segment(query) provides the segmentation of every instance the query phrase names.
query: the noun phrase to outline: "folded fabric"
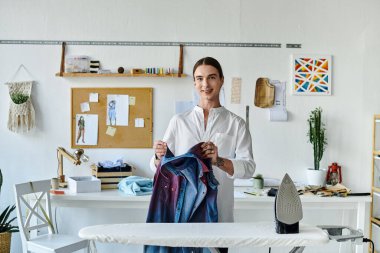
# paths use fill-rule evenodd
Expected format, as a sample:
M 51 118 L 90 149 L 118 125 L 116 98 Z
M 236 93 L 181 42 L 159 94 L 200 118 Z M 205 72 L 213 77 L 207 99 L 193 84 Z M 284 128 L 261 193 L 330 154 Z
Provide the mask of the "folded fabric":
M 153 180 L 149 178 L 146 178 L 138 176 L 130 176 L 121 180 L 118 184 L 118 189 L 123 192 L 129 195 L 133 195 L 137 196 L 146 195 L 152 194 L 153 186 Z
M 100 167 L 107 168 L 112 168 L 122 166 L 124 165 L 122 159 L 119 159 L 114 162 L 106 160 L 107 161 L 98 162 L 98 164 Z

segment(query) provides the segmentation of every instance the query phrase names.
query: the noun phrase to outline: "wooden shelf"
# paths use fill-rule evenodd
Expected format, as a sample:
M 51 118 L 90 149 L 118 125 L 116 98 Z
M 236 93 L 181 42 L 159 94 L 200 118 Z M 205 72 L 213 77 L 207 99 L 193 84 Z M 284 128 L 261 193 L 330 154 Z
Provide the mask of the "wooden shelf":
M 62 45 L 61 60 L 60 69 L 59 73 L 56 73 L 56 76 L 61 77 L 142 77 L 175 78 L 179 78 L 186 77 L 187 75 L 183 73 L 183 44 L 179 44 L 180 53 L 179 51 L 179 56 L 178 73 L 172 74 L 150 74 L 142 73 L 144 74 L 116 73 L 101 73 L 103 74 L 97 73 L 69 73 L 65 72 L 65 58 L 66 46 L 66 42 L 63 42 Z
M 372 217 L 371 218 L 371 222 L 372 222 L 380 226 L 380 220 L 376 218 Z
M 372 189 L 375 193 L 376 192 L 380 193 L 380 188 L 373 186 Z
M 165 78 L 182 78 L 187 76 L 186 74 L 182 74 L 178 77 L 178 74 L 168 74 L 164 75 L 152 74 L 131 74 L 121 73 L 123 74 L 117 73 L 101 73 L 103 74 L 97 73 L 68 73 L 64 72 L 61 76 L 60 73 L 56 73 L 56 76 L 61 77 L 148 77 Z

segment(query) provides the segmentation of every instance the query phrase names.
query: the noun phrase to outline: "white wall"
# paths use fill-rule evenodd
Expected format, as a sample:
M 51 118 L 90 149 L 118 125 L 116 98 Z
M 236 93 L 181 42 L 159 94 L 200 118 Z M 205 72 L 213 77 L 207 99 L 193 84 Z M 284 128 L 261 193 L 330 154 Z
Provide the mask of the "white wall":
M 313 164 L 312 149 L 306 138 L 307 126 L 306 122 L 309 112 L 317 106 L 323 107 L 328 136 L 328 144 L 321 166 L 325 167 L 335 161 L 342 165 L 344 184 L 356 192 L 370 191 L 372 124 L 372 114 L 379 113 L 380 101 L 378 97 L 380 89 L 374 74 L 378 72 L 380 47 L 379 14 L 380 2 L 375 0 L 362 1 L 354 0 L 282 0 L 262 1 L 256 0 L 224 1 L 148 1 L 104 1 L 0 0 L 0 39 L 63 40 L 175 41 L 301 43 L 303 49 L 233 48 L 214 48 L 186 47 L 184 51 L 184 72 L 190 75 L 195 61 L 204 56 L 212 56 L 219 59 L 224 69 L 227 108 L 245 118 L 245 105 L 251 105 L 250 124 L 257 170 L 266 176 L 281 178 L 286 171 L 297 181 L 305 181 L 305 169 Z M 24 64 L 37 82 L 33 89 L 33 101 L 37 117 L 37 128 L 29 134 L 15 134 L 7 130 L 8 97 L 6 85 L 0 85 L 0 166 L 5 178 L 1 199 L 1 207 L 13 203 L 12 184 L 20 182 L 56 176 L 56 146 L 70 147 L 70 87 L 154 87 L 154 139 L 161 138 L 174 111 L 174 100 L 191 100 L 192 77 L 182 79 L 136 78 L 55 78 L 60 62 L 60 46 L 0 45 L 0 83 L 8 82 L 20 64 Z M 293 96 L 287 91 L 287 106 L 290 120 L 286 122 L 268 122 L 268 111 L 253 106 L 254 85 L 257 78 L 262 76 L 285 81 L 289 81 L 289 58 L 292 53 L 332 54 L 333 58 L 333 95 L 325 97 Z M 178 47 L 128 47 L 68 46 L 67 54 L 84 54 L 100 60 L 105 68 L 115 69 L 120 66 L 133 67 L 159 66 L 176 67 L 178 63 Z M 153 149 L 87 149 L 92 162 L 121 157 L 138 168 L 138 175 L 152 176 L 147 164 Z M 241 105 L 229 105 L 231 77 L 239 76 L 243 80 Z M 89 165 L 74 167 L 65 162 L 65 174 L 78 175 L 90 174 Z M 12 252 L 22 251 L 15 238 Z M 15 80 L 20 80 L 26 76 L 22 75 Z

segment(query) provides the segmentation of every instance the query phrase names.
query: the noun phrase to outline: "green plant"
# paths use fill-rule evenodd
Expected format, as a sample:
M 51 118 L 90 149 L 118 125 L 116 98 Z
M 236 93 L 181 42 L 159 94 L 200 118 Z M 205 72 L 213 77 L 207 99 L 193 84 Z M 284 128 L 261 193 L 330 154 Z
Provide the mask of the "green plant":
M 16 206 L 14 205 L 9 205 L 0 215 L 0 233 L 7 232 L 11 233 L 14 232 L 19 232 L 18 226 L 15 226 L 11 224 L 16 218 L 17 217 L 10 218 L 11 213 L 15 210 Z
M 256 175 L 252 177 L 255 179 L 263 179 L 263 178 L 262 174 L 256 174 Z
M 20 104 L 24 103 L 28 100 L 29 96 L 18 92 L 16 92 L 11 95 L 11 97 L 12 101 L 16 104 Z
M 11 213 L 15 210 L 16 206 L 14 205 L 9 205 L 9 206 L 5 208 L 5 209 L 0 215 L 0 233 L 7 232 L 11 233 L 14 232 L 19 232 L 18 226 L 14 226 L 11 224 L 16 218 L 17 217 L 10 218 Z M 0 170 L 0 193 L 3 182 L 3 177 L 1 169 Z
M 317 107 L 319 108 L 316 108 L 310 113 L 308 121 L 309 125 L 309 130 L 307 134 L 309 138 L 309 142 L 313 145 L 314 157 L 314 168 L 315 170 L 319 170 L 320 162 L 321 160 L 327 144 L 327 141 L 325 133 L 326 131 L 325 125 L 322 121 L 321 116 L 322 118 L 322 111 L 321 107 Z

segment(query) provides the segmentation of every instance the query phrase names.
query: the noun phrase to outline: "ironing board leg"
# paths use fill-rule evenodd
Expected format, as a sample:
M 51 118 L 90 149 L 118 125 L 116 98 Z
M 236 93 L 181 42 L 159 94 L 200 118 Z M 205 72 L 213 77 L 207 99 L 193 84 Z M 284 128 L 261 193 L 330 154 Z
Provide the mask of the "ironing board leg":
M 303 246 L 301 247 L 295 247 L 288 253 L 302 253 L 304 251 L 305 247 Z

